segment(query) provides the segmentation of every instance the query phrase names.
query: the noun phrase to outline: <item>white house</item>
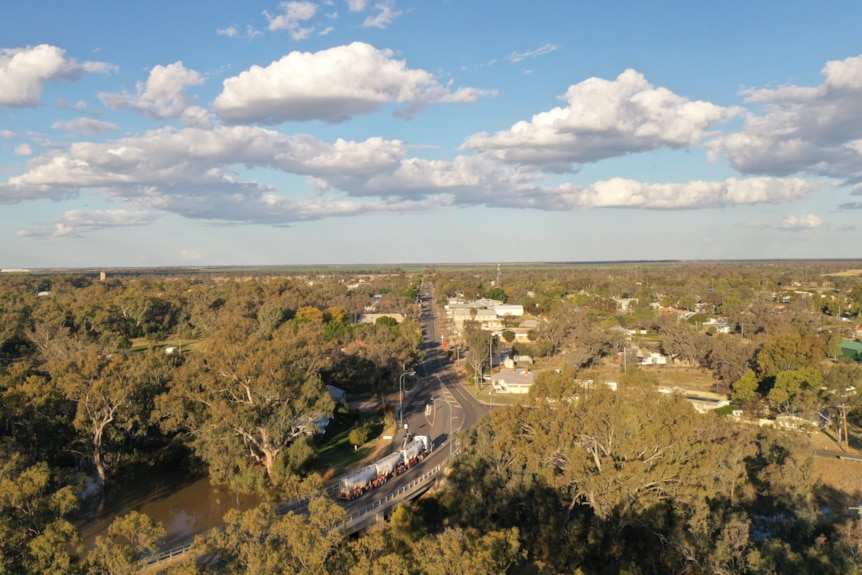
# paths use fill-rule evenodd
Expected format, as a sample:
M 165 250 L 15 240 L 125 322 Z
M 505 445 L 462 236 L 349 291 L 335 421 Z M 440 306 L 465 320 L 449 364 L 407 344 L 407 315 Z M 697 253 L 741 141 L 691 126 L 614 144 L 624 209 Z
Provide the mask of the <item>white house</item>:
M 472 320 L 479 322 L 481 328 L 487 330 L 500 329 L 503 325 L 493 309 L 485 308 L 467 308 L 457 307 L 452 310 L 452 319 L 456 329 L 461 330 L 465 321 Z
M 491 376 L 491 382 L 495 391 L 499 393 L 514 393 L 523 394 L 527 393 L 532 386 L 534 382 L 532 373 L 526 370 L 520 369 L 510 369 L 504 368 Z
M 641 365 L 666 365 L 668 358 L 660 353 L 656 352 L 649 352 L 645 354 L 641 361 Z
M 506 316 L 516 317 L 520 317 L 524 315 L 524 309 L 522 305 L 506 304 L 501 304 L 493 307 L 494 310 L 498 317 L 502 318 Z

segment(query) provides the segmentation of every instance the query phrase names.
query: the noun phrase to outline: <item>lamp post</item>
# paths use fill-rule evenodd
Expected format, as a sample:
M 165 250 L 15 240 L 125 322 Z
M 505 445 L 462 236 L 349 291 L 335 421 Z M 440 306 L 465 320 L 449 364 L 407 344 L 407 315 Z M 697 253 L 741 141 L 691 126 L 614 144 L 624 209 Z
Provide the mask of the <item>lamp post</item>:
M 411 377 L 415 375 L 415 371 L 405 371 L 400 375 L 399 380 L 399 416 L 400 426 L 403 430 L 403 380 L 404 376 L 411 376 Z

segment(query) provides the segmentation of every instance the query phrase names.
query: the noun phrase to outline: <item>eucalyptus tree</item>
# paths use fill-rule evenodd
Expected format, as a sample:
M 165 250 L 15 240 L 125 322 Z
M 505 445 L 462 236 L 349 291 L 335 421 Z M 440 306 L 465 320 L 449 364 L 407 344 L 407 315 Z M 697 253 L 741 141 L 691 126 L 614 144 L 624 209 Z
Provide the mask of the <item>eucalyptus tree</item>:
M 170 391 L 159 398 L 156 415 L 166 431 L 184 431 L 190 434 L 192 447 L 209 466 L 210 472 L 218 482 L 229 481 L 238 474 L 248 479 L 256 468 L 263 468 L 270 483 L 276 484 L 302 464 L 307 449 L 306 438 L 313 428 L 313 419 L 330 415 L 335 405 L 319 375 L 331 360 L 319 323 L 293 320 L 283 324 L 268 338 L 261 334 L 256 320 L 235 317 L 224 322 L 209 339 L 204 353 L 192 355 L 172 383 Z
M 75 410 L 73 425 L 80 435 L 77 445 L 83 447 L 79 452 L 93 463 L 97 478 L 101 484 L 105 483 L 113 466 L 121 456 L 124 439 L 133 434 L 142 433 L 149 418 L 148 404 L 154 392 L 154 380 L 142 376 L 138 369 L 146 357 L 141 355 L 106 354 L 94 346 L 89 346 L 73 359 L 63 361 L 51 366 L 51 375 Z

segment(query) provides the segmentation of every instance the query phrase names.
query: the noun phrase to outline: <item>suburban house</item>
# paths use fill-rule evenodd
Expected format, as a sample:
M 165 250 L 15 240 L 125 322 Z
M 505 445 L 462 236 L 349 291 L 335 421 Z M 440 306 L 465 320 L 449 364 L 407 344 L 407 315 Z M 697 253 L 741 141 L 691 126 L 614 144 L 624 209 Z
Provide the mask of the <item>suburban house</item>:
M 514 317 L 520 317 L 524 315 L 524 309 L 522 305 L 506 304 L 501 304 L 493 306 L 494 311 L 499 318 L 503 318 L 507 316 Z
M 643 356 L 641 360 L 641 365 L 666 365 L 668 361 L 668 357 L 657 352 L 646 352 Z
M 528 393 L 534 382 L 532 373 L 525 369 L 503 368 L 498 372 L 491 375 L 491 382 L 495 391 L 499 393 L 510 393 L 523 394 Z
M 451 318 L 457 330 L 463 329 L 464 322 L 471 320 L 478 321 L 482 330 L 498 330 L 502 328 L 502 323 L 496 314 L 493 309 L 486 308 L 464 307 L 456 307 L 451 310 Z

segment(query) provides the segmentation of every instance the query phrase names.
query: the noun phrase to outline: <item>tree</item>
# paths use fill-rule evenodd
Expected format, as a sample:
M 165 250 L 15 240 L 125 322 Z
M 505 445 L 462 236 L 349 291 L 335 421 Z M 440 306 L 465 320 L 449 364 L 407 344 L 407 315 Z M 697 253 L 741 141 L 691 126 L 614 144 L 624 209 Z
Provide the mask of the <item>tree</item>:
M 72 487 L 62 485 L 44 462 L 31 463 L 7 441 L 0 439 L 0 573 L 36 573 L 59 575 L 70 572 L 71 560 L 70 553 L 80 540 L 77 530 L 66 518 L 77 506 L 77 498 Z
M 232 510 L 226 515 L 224 528 L 213 532 L 205 538 L 205 550 L 219 557 L 222 573 L 239 575 L 249 573 L 260 575 L 326 575 L 333 572 L 346 563 L 347 553 L 344 536 L 338 526 L 344 519 L 345 513 L 334 501 L 324 497 L 313 497 L 309 502 L 307 514 L 290 512 L 280 518 L 265 505 L 246 511 Z
M 162 540 L 166 537 L 166 530 L 146 515 L 132 510 L 127 514 L 115 519 L 108 528 L 107 537 L 97 536 L 93 551 L 88 555 L 87 562 L 90 572 L 107 575 L 133 575 L 140 570 L 140 561 L 148 555 L 156 553 Z
M 269 338 L 259 337 L 254 322 L 246 319 L 233 321 L 223 326 L 209 339 L 207 349 L 176 381 L 170 392 L 159 401 L 159 415 L 165 430 L 187 429 L 192 435 L 192 444 L 201 458 L 208 462 L 216 481 L 238 480 L 235 475 L 244 476 L 256 466 L 261 466 L 271 484 L 277 484 L 290 474 L 288 451 L 304 435 L 314 418 L 332 414 L 334 403 L 320 378 L 320 372 L 327 363 L 321 325 L 314 322 L 286 322 Z
M 862 366 L 851 364 L 837 364 L 832 366 L 825 375 L 821 394 L 822 402 L 827 412 L 835 414 L 834 429 L 839 442 L 848 443 L 849 439 L 847 431 L 847 414 L 862 406 Z
M 815 411 L 817 404 L 817 397 L 823 382 L 822 375 L 818 369 L 812 368 L 801 368 L 796 370 L 782 371 L 775 376 L 775 384 L 769 392 L 767 397 L 770 407 L 784 413 L 797 415 L 805 417 L 810 416 Z
M 733 402 L 748 408 L 754 405 L 759 396 L 757 392 L 759 384 L 756 375 L 753 370 L 749 369 L 737 380 L 732 385 L 732 389 L 731 398 Z
M 136 426 L 144 424 L 149 418 L 149 412 L 142 409 L 147 392 L 146 387 L 147 382 L 137 377 L 134 372 L 132 360 L 119 354 L 105 355 L 92 346 L 74 360 L 61 363 L 54 369 L 52 374 L 68 400 L 75 405 L 74 427 L 84 435 L 83 440 L 90 458 L 94 464 L 98 479 L 103 484 L 107 481 L 112 462 L 112 442 L 114 432 L 121 435 L 131 433 Z
M 818 354 L 816 347 L 812 348 L 810 339 L 804 340 L 797 335 L 785 335 L 770 340 L 763 345 L 756 358 L 758 374 L 761 379 L 774 379 L 779 373 L 816 365 L 823 356 Z

